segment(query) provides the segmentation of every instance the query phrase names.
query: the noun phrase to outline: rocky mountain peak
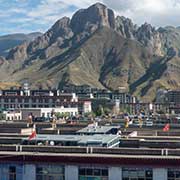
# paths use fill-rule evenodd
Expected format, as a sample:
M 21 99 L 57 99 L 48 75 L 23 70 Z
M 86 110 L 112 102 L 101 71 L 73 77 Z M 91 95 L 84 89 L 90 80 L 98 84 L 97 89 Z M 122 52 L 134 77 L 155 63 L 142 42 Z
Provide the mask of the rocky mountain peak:
M 28 50 L 28 52 L 33 53 L 38 50 L 40 49 L 44 49 L 51 45 L 57 41 L 60 42 L 57 44 L 61 45 L 65 39 L 68 39 L 72 37 L 73 35 L 73 33 L 70 27 L 70 18 L 66 17 L 63 17 L 54 24 L 43 36 L 39 37 L 29 45 Z
M 117 16 L 116 19 L 116 25 L 115 23 L 116 27 L 115 28 L 117 32 L 119 32 L 123 37 L 127 38 L 134 39 L 134 36 L 136 32 L 137 28 L 137 26 L 133 24 L 132 20 L 128 18 L 126 18 L 123 16 Z
M 114 12 L 106 7 L 106 6 L 100 3 L 97 3 L 93 5 L 86 9 L 82 9 L 76 12 L 73 16 L 71 20 L 71 25 L 73 32 L 78 33 L 80 33 L 84 31 L 91 33 L 95 31 L 100 27 L 104 26 L 115 29 L 115 19 Z
M 141 43 L 142 43 L 143 46 L 148 47 L 150 52 L 155 55 L 159 56 L 163 56 L 164 54 L 162 44 L 161 35 L 151 24 L 145 23 L 144 24 L 140 26 L 137 30 L 136 35 L 135 35 L 137 40 Z
M 0 57 L 0 81 L 7 81 L 12 80 L 16 82 L 21 82 L 27 78 L 34 88 L 41 86 L 44 88 L 51 87 L 61 87 L 66 84 L 81 85 L 86 84 L 93 87 L 114 89 L 115 90 L 123 84 L 132 93 L 138 94 L 143 97 L 147 96 L 152 97 L 158 88 L 166 87 L 171 88 L 175 85 L 180 87 L 180 82 L 179 78 L 180 74 L 180 28 L 168 27 L 156 29 L 146 22 L 143 26 L 138 27 L 129 19 L 122 16 L 114 17 L 114 13 L 103 4 L 97 3 L 88 8 L 77 11 L 71 19 L 64 17 L 59 20 L 45 33 L 31 42 L 26 42 L 19 46 L 13 46 L 7 58 L 13 61 L 6 61 L 6 59 Z
M 150 40 L 156 32 L 155 28 L 151 26 L 153 25 L 146 23 L 145 23 L 139 27 L 137 31 L 137 36 L 138 40 L 143 42 L 146 38 L 147 39 Z
M 5 60 L 3 56 L 2 58 L 0 55 L 0 65 L 2 65 L 3 64 Z
M 59 36 L 66 37 L 71 32 L 70 27 L 70 18 L 66 17 L 63 17 L 63 18 L 57 21 L 47 33 L 48 34 L 49 32 L 49 34 L 53 33 L 53 36 L 57 36 L 55 37 Z
M 18 60 L 22 61 L 27 58 L 28 54 L 27 56 L 27 49 L 28 43 L 26 42 L 18 46 L 11 49 L 7 57 L 8 60 L 15 60 L 19 61 Z

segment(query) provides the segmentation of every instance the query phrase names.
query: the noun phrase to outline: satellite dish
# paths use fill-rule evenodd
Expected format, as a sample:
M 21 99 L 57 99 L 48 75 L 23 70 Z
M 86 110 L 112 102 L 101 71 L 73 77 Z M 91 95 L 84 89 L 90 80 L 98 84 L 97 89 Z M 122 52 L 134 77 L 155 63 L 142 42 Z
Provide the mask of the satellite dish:
M 55 145 L 54 141 L 50 141 L 50 145 L 53 146 Z

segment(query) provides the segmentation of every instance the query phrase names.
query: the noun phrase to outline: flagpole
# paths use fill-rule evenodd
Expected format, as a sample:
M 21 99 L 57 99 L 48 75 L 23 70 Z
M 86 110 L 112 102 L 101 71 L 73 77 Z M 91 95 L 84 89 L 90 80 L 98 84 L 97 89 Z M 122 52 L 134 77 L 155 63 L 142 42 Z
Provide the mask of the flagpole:
M 157 130 L 155 130 L 155 135 L 157 138 Z

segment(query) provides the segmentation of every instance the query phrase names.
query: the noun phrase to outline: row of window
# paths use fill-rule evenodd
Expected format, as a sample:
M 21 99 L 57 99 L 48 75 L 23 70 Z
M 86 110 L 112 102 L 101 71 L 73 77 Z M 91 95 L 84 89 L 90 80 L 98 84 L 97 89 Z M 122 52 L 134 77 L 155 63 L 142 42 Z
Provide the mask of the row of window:
M 10 120 L 14 121 L 12 120 L 21 120 L 22 119 L 21 116 L 7 116 L 6 119 L 10 121 Z
M 4 106 L 0 105 L 1 109 L 2 107 L 7 108 L 30 108 L 28 107 L 35 108 L 39 108 L 37 107 L 42 108 L 55 107 L 58 106 L 56 107 L 60 106 L 58 107 L 62 106 L 62 105 L 60 105 L 56 104 L 58 105 L 52 104 L 53 105 L 49 104 L 5 104 L 3 105 Z M 70 105 L 64 105 L 63 103 L 63 105 L 64 108 L 77 107 L 77 105 L 72 105 L 74 104 Z
M 72 102 L 71 100 L 63 99 L 62 100 L 58 99 L 41 99 L 43 98 L 37 99 L 29 99 L 31 98 L 23 99 L 18 99 L 14 98 L 8 99 L 10 98 L 3 98 L 5 99 L 0 99 L 0 102 L 11 103 L 16 103 L 14 102 L 20 103 L 24 102 L 25 103 L 30 103 L 28 102 L 37 103 L 51 103 L 66 102 Z
M 37 165 L 36 168 L 36 180 L 65 180 L 65 168 L 64 166 L 54 165 Z M 98 167 L 80 167 L 79 170 L 79 180 L 107 180 L 109 179 L 109 175 L 108 168 Z M 123 168 L 122 171 L 122 180 L 153 180 L 153 169 L 151 168 Z M 4 180 L 23 180 L 23 174 L 25 170 L 22 165 L 17 165 L 11 164 L 13 165 L 7 165 L 1 164 L 0 166 L 0 170 L 1 178 Z M 168 180 L 180 180 L 180 169 L 168 169 L 168 174 L 167 172 Z
M 148 169 L 131 168 L 123 168 L 122 173 L 122 180 L 153 180 L 153 171 L 150 167 L 150 169 L 146 168 Z
M 38 104 L 40 105 L 32 104 L 33 105 L 25 104 L 5 104 L 4 106 L 0 106 L 6 108 L 7 109 L 12 108 L 10 109 L 17 108 L 44 108 L 55 107 L 55 105 L 49 106 L 51 105 L 44 105 Z

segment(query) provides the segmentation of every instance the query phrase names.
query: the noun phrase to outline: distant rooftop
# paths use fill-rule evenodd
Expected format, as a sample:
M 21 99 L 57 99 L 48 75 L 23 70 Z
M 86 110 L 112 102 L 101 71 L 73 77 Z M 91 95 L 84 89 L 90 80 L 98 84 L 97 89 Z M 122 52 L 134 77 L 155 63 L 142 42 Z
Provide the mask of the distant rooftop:
M 78 131 L 77 130 L 77 134 L 109 134 L 109 133 L 113 134 L 117 132 L 116 131 L 120 129 L 120 126 L 98 126 L 94 124 L 90 125 Z M 114 133 L 113 132 L 114 130 Z

